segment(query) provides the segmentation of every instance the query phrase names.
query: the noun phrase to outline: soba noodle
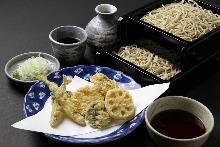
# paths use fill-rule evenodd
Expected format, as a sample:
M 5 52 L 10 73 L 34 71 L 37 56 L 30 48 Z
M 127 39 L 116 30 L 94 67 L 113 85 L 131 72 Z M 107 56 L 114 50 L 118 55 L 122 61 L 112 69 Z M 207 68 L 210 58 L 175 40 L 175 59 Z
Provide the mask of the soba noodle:
M 161 7 L 146 13 L 140 20 L 144 21 L 157 27 L 172 34 L 181 38 L 188 41 L 193 41 L 220 25 L 220 15 L 216 14 L 213 14 L 211 10 L 207 10 L 198 5 L 195 1 L 191 0 L 187 1 L 183 0 L 177 3 L 172 3 L 164 5 Z
M 132 45 L 130 45 L 121 47 L 117 53 L 115 51 L 114 53 L 126 60 L 142 68 L 160 78 L 164 80 L 168 80 L 172 77 L 182 71 L 176 67 L 170 62 L 168 60 L 164 59 L 153 53 L 144 48 L 141 48 L 134 44 Z

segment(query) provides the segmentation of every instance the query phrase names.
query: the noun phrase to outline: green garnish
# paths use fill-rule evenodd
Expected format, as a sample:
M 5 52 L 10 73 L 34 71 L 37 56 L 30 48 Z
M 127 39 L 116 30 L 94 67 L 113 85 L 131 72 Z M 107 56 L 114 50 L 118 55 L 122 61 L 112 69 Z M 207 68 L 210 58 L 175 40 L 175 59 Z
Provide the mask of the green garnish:
M 37 76 L 42 74 L 45 71 L 50 71 L 54 68 L 54 64 L 50 61 L 44 58 L 40 57 L 31 57 L 25 61 L 19 64 L 19 65 L 18 69 L 14 70 L 12 74 L 12 77 L 17 79 L 22 80 L 28 81 L 37 80 Z

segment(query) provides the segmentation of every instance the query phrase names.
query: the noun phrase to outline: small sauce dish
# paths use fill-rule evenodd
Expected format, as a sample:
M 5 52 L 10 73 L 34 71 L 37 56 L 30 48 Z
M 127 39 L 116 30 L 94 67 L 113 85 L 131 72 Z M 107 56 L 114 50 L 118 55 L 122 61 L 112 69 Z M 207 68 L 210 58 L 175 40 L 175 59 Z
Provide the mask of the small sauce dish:
M 211 112 L 206 106 L 199 102 L 193 99 L 187 97 L 179 96 L 167 96 L 158 99 L 151 103 L 147 108 L 145 114 L 145 120 L 148 132 L 153 141 L 160 146 L 167 147 L 200 147 L 205 143 L 213 129 L 214 125 L 214 118 Z M 195 123 L 196 124 L 192 127 L 191 123 Z M 180 124 L 174 124 L 178 122 Z M 183 129 L 180 127 L 186 127 Z M 198 131 L 197 135 L 195 131 Z M 192 128 L 196 126 L 197 128 Z
M 49 54 L 40 52 L 27 52 L 29 53 L 24 53 L 16 56 L 11 59 L 6 63 L 5 68 L 5 73 L 7 78 L 13 83 L 20 86 L 29 87 L 34 84 L 37 80 L 25 81 L 27 80 L 20 80 L 12 77 L 12 75 L 13 71 L 17 69 L 19 66 L 19 64 L 23 62 L 32 57 L 37 57 L 39 56 L 48 60 L 54 64 L 53 69 L 48 73 L 59 70 L 60 68 L 60 64 L 58 60 L 53 56 Z

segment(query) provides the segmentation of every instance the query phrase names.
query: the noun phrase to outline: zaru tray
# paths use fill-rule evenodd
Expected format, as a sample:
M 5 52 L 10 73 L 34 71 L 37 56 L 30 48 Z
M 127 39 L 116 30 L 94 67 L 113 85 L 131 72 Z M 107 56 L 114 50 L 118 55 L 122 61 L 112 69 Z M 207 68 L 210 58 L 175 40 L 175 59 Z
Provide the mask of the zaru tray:
M 119 41 L 112 45 L 103 49 L 97 53 L 96 60 L 96 65 L 107 66 L 120 70 L 127 74 L 131 76 L 136 80 L 143 85 L 148 85 L 158 83 L 171 82 L 170 89 L 172 91 L 178 92 L 185 91 L 193 85 L 198 83 L 218 68 L 219 63 L 216 59 L 218 56 L 220 51 L 218 50 L 220 35 L 220 27 L 216 28 L 199 38 L 194 41 L 190 42 L 182 39 L 162 30 L 147 23 L 140 20 L 141 17 L 147 12 L 162 6 L 162 4 L 166 4 L 174 2 L 173 0 L 156 0 L 131 12 L 119 18 L 118 35 Z M 112 53 L 113 51 L 117 52 L 122 46 L 133 44 L 137 40 L 150 40 L 162 47 L 175 53 L 178 57 L 173 64 L 178 66 L 182 71 L 176 75 L 168 80 L 163 80 L 141 68 L 131 63 Z M 195 0 L 198 4 L 202 6 L 203 8 L 211 10 L 215 13 L 220 14 L 220 8 L 212 4 L 208 3 L 204 1 L 199 1 Z M 153 47 L 150 51 L 154 52 Z

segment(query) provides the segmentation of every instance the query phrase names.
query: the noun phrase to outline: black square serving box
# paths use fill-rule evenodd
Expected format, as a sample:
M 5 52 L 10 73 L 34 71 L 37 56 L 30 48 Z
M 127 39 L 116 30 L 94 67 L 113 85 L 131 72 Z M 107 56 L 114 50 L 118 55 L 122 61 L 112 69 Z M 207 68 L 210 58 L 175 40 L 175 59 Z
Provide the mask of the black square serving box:
M 160 7 L 163 5 L 168 4 L 174 2 L 174 0 L 156 0 L 125 15 L 119 18 L 118 23 L 118 35 L 119 41 L 112 45 L 97 52 L 96 60 L 96 64 L 103 66 L 108 66 L 122 71 L 127 74 L 131 76 L 140 83 L 144 86 L 157 83 L 171 82 L 170 89 L 172 91 L 183 91 L 195 84 L 204 79 L 215 70 L 216 70 L 219 62 L 215 59 L 219 56 L 220 32 L 220 26 L 216 28 L 199 38 L 192 42 L 189 42 L 173 35 L 149 24 L 140 20 L 141 17 L 147 12 Z M 112 53 L 113 51 L 117 52 L 122 46 L 130 45 L 136 42 L 138 40 L 150 40 L 168 50 L 171 50 L 178 55 L 177 63 L 173 63 L 180 66 L 181 72 L 168 80 L 163 80 L 150 73 L 143 69 L 131 63 Z M 220 8 L 212 4 L 202 1 L 194 0 L 204 9 L 212 10 L 213 13 L 220 14 Z

